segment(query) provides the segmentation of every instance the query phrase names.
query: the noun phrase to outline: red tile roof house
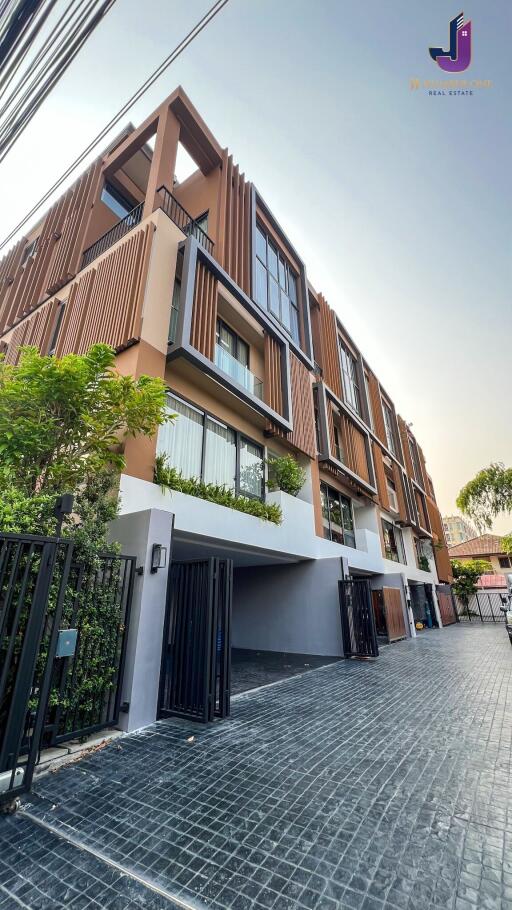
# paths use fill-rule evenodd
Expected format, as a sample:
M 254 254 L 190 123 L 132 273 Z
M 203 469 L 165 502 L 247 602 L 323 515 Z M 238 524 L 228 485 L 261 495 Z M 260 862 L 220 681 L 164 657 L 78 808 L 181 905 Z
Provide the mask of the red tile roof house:
M 484 534 L 449 548 L 449 558 L 462 560 L 475 559 L 484 559 L 490 562 L 493 569 L 492 573 L 481 575 L 478 584 L 479 589 L 507 590 L 506 578 L 504 573 L 512 572 L 512 558 L 504 552 L 502 537 L 491 534 Z

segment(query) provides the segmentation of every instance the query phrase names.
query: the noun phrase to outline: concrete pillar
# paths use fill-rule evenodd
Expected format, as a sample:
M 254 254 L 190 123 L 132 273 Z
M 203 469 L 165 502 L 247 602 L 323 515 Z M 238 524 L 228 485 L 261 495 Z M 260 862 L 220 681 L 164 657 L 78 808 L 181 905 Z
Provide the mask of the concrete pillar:
M 180 124 L 168 106 L 160 110 L 153 154 L 146 193 L 146 197 L 143 214 L 143 218 L 147 217 L 161 204 L 157 194 L 158 189 L 164 184 L 172 194 L 178 144 L 180 136 Z
M 119 726 L 127 733 L 153 723 L 157 716 L 168 571 L 170 564 L 173 514 L 159 509 L 150 509 L 120 516 L 111 523 L 109 535 L 111 540 L 119 542 L 123 553 L 136 556 L 138 568 L 143 568 L 143 574 L 136 574 L 128 635 L 125 669 L 121 704 L 128 703 L 128 713 L 121 713 Z M 167 566 L 151 574 L 151 550 L 155 542 L 167 547 Z
M 404 591 L 406 602 L 406 611 L 408 619 L 410 634 L 412 638 L 417 636 L 412 608 L 409 588 L 406 575 L 402 573 L 402 579 Z
M 440 630 L 443 626 L 436 590 L 436 584 L 431 584 L 432 592 L 433 602 L 436 619 L 438 623 Z

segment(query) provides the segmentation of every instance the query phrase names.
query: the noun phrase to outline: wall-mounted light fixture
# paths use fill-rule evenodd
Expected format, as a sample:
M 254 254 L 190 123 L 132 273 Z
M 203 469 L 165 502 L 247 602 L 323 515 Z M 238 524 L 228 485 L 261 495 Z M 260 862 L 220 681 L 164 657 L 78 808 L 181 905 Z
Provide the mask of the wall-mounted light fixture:
M 167 547 L 157 543 L 152 545 L 151 560 L 151 573 L 155 573 L 158 569 L 166 567 L 167 563 Z

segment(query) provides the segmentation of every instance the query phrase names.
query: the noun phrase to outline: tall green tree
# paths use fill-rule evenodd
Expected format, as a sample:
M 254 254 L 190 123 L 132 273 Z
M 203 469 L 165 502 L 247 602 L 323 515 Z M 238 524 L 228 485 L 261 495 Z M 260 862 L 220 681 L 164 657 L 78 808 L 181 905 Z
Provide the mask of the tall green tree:
M 452 584 L 452 589 L 455 594 L 459 596 L 466 609 L 469 602 L 469 597 L 477 591 L 477 582 L 481 575 L 492 571 L 492 566 L 487 560 L 474 560 L 462 561 L 454 559 L 451 562 L 454 580 Z
M 481 530 L 492 528 L 493 519 L 502 514 L 512 513 L 512 468 L 506 468 L 503 463 L 493 463 L 488 467 L 480 470 L 473 479 L 462 488 L 457 498 L 457 505 L 463 513 L 472 518 Z

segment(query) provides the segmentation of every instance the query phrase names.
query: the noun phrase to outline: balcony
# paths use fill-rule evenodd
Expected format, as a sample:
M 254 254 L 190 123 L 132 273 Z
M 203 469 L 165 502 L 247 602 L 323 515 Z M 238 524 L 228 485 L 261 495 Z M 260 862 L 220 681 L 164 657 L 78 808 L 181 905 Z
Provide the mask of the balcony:
M 84 251 L 82 258 L 81 269 L 83 269 L 107 250 L 111 247 L 126 234 L 141 222 L 144 205 L 145 204 L 141 202 L 112 228 L 104 234 L 93 244 Z
M 215 346 L 215 363 L 218 368 L 228 375 L 248 391 L 263 401 L 263 382 L 259 379 L 245 366 L 241 363 L 226 350 L 217 343 Z
M 187 236 L 193 236 L 206 250 L 212 256 L 214 244 L 208 235 L 181 205 L 176 198 L 165 186 L 161 186 L 158 191 L 162 201 L 161 207 L 164 212 L 183 233 Z

